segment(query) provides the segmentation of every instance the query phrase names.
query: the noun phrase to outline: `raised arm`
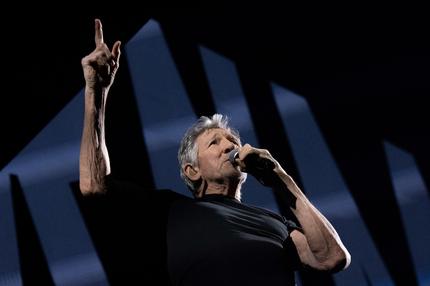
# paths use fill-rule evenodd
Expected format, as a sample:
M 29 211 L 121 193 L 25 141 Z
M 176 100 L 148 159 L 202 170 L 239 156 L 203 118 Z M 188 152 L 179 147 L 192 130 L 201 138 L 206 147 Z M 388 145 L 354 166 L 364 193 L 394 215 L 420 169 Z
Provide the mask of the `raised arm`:
M 111 51 L 105 43 L 104 44 L 102 26 L 100 19 L 95 19 L 95 49 L 81 60 L 85 81 L 85 101 L 84 122 L 80 152 L 80 189 L 82 194 L 86 195 L 91 194 L 102 193 L 106 192 L 105 179 L 110 172 L 109 156 L 105 140 L 105 106 L 109 90 L 114 81 L 115 75 L 119 67 L 120 49 L 120 41 L 116 41 Z
M 300 224 L 302 231 L 294 230 L 291 232 L 291 236 L 302 264 L 306 267 L 322 271 L 336 272 L 348 267 L 351 261 L 351 257 L 334 228 L 330 223 L 316 208 L 308 199 L 293 180 L 270 154 L 267 150 L 254 148 L 247 143 L 239 152 L 239 160 L 242 168 L 246 171 L 245 158 L 251 154 L 257 154 L 262 158 L 272 161 L 275 165 L 270 183 L 276 186 L 281 186 L 279 190 L 287 199 L 290 208 Z

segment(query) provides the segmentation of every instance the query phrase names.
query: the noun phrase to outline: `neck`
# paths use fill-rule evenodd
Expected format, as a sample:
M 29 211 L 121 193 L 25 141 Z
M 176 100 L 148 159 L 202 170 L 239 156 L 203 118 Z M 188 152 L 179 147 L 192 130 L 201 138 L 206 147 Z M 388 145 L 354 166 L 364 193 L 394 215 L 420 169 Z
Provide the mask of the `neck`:
M 202 197 L 207 194 L 218 194 L 234 198 L 240 201 L 241 199 L 241 188 L 242 182 L 232 183 L 229 184 L 224 182 L 223 183 L 215 182 L 207 182 L 207 184 L 201 184 L 207 186 L 204 189 L 199 191 L 199 196 L 197 197 Z

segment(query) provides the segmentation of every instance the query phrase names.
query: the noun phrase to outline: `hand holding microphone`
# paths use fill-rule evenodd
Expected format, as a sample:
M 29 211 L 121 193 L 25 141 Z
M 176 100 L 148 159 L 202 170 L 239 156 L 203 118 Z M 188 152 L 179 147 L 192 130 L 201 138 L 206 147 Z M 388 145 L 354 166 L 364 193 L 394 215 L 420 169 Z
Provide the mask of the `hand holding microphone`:
M 276 165 L 273 158 L 273 160 L 262 156 L 271 156 L 267 150 L 258 149 L 251 147 L 248 143 L 240 150 L 244 157 L 241 161 L 239 154 L 239 149 L 232 150 L 229 154 L 229 160 L 233 166 L 239 166 L 242 171 L 248 173 L 252 175 L 259 181 L 264 185 L 269 185 L 269 181 L 272 180 L 273 176 L 275 175 L 273 171 Z

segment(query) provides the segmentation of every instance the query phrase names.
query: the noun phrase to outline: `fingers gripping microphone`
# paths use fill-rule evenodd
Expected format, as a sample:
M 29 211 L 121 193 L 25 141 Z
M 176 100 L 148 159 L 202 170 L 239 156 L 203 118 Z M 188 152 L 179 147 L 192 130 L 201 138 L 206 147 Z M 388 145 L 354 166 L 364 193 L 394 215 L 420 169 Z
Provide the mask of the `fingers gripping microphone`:
M 271 176 L 272 172 L 275 167 L 275 163 L 268 159 L 260 157 L 258 154 L 250 154 L 245 157 L 243 161 L 245 165 L 244 172 L 251 174 L 255 177 L 264 185 L 266 185 L 267 178 Z M 236 159 L 238 159 L 239 152 L 236 148 L 229 153 L 229 160 L 233 166 L 237 165 Z
M 275 164 L 270 160 L 269 159 L 260 157 L 258 154 L 250 154 L 246 156 L 244 160 L 245 166 L 247 172 L 252 173 L 252 171 L 260 172 L 271 171 L 275 168 Z M 237 149 L 233 150 L 229 153 L 229 160 L 233 165 L 237 165 L 236 159 L 238 159 L 239 153 Z

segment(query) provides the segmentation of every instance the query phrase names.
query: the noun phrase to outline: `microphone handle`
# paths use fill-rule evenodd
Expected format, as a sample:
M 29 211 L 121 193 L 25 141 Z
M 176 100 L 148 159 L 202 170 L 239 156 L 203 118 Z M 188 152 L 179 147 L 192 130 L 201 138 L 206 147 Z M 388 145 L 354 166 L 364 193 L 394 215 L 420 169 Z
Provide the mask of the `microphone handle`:
M 264 158 L 261 157 L 257 154 L 249 154 L 249 155 L 245 157 L 244 162 L 246 166 L 247 172 L 258 176 L 263 175 L 268 172 L 270 172 L 275 168 L 275 164 L 271 160 Z
M 244 162 L 246 166 L 246 172 L 252 175 L 262 184 L 266 186 L 269 186 L 273 185 L 273 182 L 276 182 L 276 177 L 273 171 L 275 167 L 275 163 L 270 160 L 265 158 L 261 158 L 258 154 L 250 154 L 245 157 Z M 237 165 L 235 160 L 238 158 L 238 150 L 232 150 L 229 155 L 229 160 L 233 166 Z

